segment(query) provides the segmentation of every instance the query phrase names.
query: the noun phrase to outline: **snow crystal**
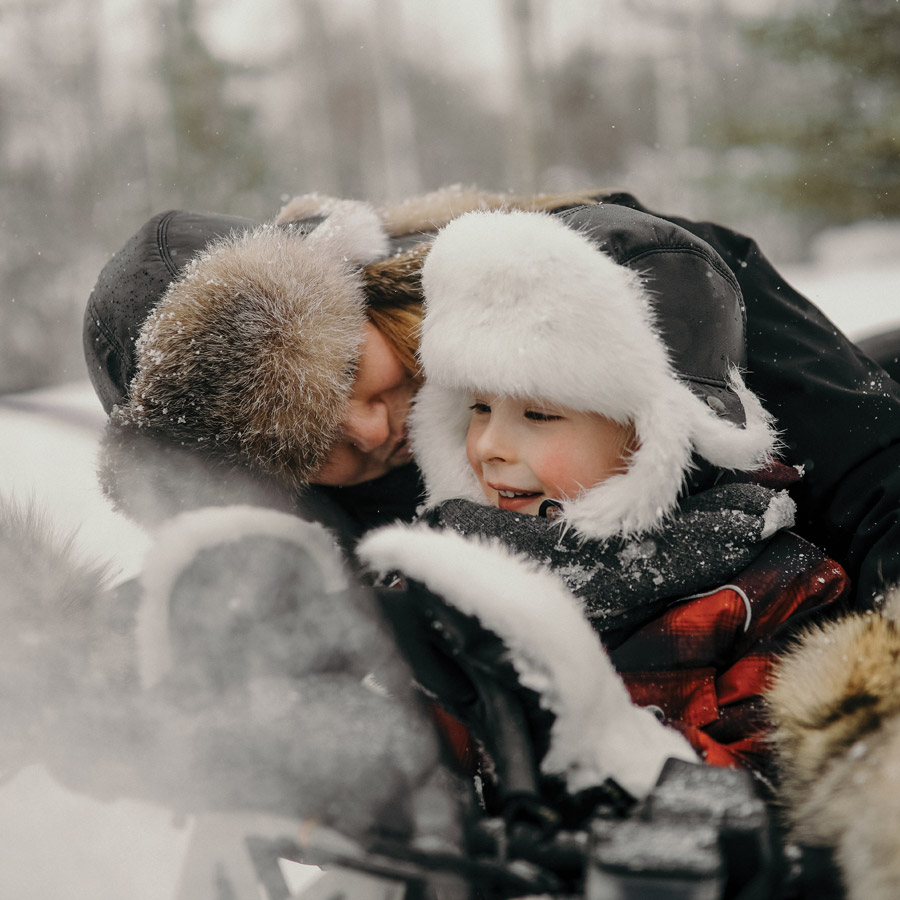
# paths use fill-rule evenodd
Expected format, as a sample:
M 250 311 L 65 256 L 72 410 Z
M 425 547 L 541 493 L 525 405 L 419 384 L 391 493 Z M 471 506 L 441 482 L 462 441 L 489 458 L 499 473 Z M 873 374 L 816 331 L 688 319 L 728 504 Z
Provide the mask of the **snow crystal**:
M 657 546 L 654 540 L 648 538 L 638 542 L 636 541 L 630 542 L 619 552 L 618 556 L 623 565 L 639 560 L 645 560 L 653 558 L 656 554 L 657 550 Z

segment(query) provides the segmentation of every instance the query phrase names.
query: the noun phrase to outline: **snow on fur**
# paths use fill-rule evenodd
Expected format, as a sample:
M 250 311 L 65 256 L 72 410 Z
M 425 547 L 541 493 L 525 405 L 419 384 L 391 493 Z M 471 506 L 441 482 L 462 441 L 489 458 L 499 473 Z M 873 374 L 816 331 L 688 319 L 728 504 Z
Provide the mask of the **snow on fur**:
M 169 600 L 172 589 L 180 574 L 202 550 L 223 544 L 236 543 L 249 536 L 263 536 L 293 543 L 312 554 L 321 568 L 326 591 L 334 593 L 347 589 L 347 581 L 334 540 L 323 527 L 288 514 L 251 506 L 202 508 L 173 517 L 160 531 L 147 553 L 141 577 L 145 592 L 138 613 L 136 637 L 140 678 L 143 686 L 148 689 L 158 682 L 172 666 L 172 650 L 169 634 Z
M 484 501 L 478 484 L 465 459 L 465 436 L 473 390 L 547 401 L 634 424 L 638 441 L 627 472 L 612 477 L 564 504 L 562 521 L 588 537 L 597 539 L 651 530 L 674 508 L 695 451 L 718 466 L 749 471 L 766 463 L 775 443 L 770 418 L 733 369 L 730 381 L 746 406 L 747 427 L 741 428 L 718 417 L 675 372 L 639 274 L 600 251 L 593 241 L 547 213 L 517 212 L 468 212 L 439 231 L 422 269 L 425 309 L 420 352 L 427 383 L 417 398 L 411 419 L 411 439 L 425 477 L 429 505 L 458 496 Z
M 300 234 L 274 226 L 263 226 L 216 242 L 190 264 L 181 278 L 174 282 L 144 324 L 136 346 L 138 371 L 130 386 L 128 402 L 114 410 L 115 421 L 152 429 L 231 465 L 249 466 L 254 472 L 269 475 L 291 490 L 302 488 L 329 451 L 344 415 L 365 323 L 364 300 L 359 276 L 342 257 L 316 247 Z
M 780 491 L 773 496 L 763 515 L 763 527 L 760 535 L 760 539 L 767 539 L 779 531 L 793 527 L 796 517 L 796 503 L 786 491 Z
M 635 796 L 644 797 L 655 783 L 664 762 L 670 756 L 696 761 L 695 753 L 680 734 L 664 726 L 648 711 L 634 706 L 619 675 L 615 672 L 595 632 L 583 617 L 579 604 L 556 576 L 496 543 L 469 539 L 452 532 L 440 532 L 421 526 L 391 526 L 368 534 L 358 546 L 358 557 L 374 570 L 383 573 L 395 570 L 423 583 L 463 613 L 477 617 L 480 623 L 503 639 L 522 684 L 540 694 L 542 704 L 554 713 L 550 747 L 540 766 L 546 774 L 563 776 L 572 793 L 600 784 L 610 776 Z

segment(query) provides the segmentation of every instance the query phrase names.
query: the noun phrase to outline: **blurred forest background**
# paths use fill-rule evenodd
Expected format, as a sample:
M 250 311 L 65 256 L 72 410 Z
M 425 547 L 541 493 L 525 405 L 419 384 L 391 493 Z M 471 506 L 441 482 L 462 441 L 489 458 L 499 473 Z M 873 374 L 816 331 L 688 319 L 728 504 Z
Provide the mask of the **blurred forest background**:
M 173 206 L 269 218 L 293 194 L 315 190 L 380 202 L 454 183 L 517 191 L 555 191 L 588 186 L 628 188 L 654 209 L 714 220 L 751 233 L 776 262 L 802 259 L 815 235 L 832 224 L 900 218 L 900 2 L 894 0 L 283 0 L 0 0 L 0 393 L 84 378 L 80 323 L 87 296 L 105 260 L 153 213 Z

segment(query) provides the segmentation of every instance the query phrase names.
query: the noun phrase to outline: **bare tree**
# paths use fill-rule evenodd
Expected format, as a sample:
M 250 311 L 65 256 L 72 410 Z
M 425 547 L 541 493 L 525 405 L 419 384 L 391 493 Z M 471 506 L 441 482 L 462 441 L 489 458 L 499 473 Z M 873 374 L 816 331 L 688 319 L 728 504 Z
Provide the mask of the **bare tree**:
M 413 116 L 407 81 L 407 72 L 403 52 L 403 22 L 395 0 L 381 0 L 377 13 L 373 18 L 374 25 L 371 35 L 371 51 L 383 164 L 380 185 L 372 185 L 374 195 L 393 199 L 398 199 L 419 191 L 421 185 Z
M 550 112 L 541 101 L 543 94 L 541 87 L 534 36 L 534 8 L 531 0 L 507 0 L 504 7 L 507 38 L 512 64 L 511 81 L 513 101 L 510 113 L 507 138 L 507 159 L 509 183 L 521 191 L 533 190 L 536 186 L 539 167 L 538 160 L 538 138 L 540 123 Z

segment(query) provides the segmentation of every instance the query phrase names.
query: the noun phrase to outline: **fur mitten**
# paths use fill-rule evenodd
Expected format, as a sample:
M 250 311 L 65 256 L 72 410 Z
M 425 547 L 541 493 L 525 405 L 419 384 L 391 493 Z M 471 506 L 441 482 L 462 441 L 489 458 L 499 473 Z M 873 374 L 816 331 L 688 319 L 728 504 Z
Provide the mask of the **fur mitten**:
M 395 572 L 422 584 L 454 610 L 476 620 L 484 631 L 499 638 L 505 650 L 498 661 L 510 665 L 520 688 L 534 693 L 551 722 L 545 751 L 540 754 L 541 774 L 562 779 L 570 796 L 601 786 L 610 778 L 636 798 L 643 798 L 655 784 L 666 758 L 673 757 L 696 761 L 695 753 L 680 734 L 662 725 L 650 711 L 635 707 L 578 604 L 559 579 L 494 542 L 481 541 L 423 527 L 392 526 L 369 534 L 357 548 L 362 562 L 379 573 Z
M 440 841 L 449 848 L 459 839 L 458 798 L 441 763 L 436 732 L 411 685 L 411 674 L 398 653 L 371 592 L 348 576 L 331 536 L 320 526 L 277 512 L 248 506 L 198 510 L 176 517 L 161 530 L 147 557 L 137 632 L 141 679 L 158 723 L 153 775 L 164 797 L 201 809 L 253 809 L 316 821 L 358 838 L 377 834 L 410 840 Z

